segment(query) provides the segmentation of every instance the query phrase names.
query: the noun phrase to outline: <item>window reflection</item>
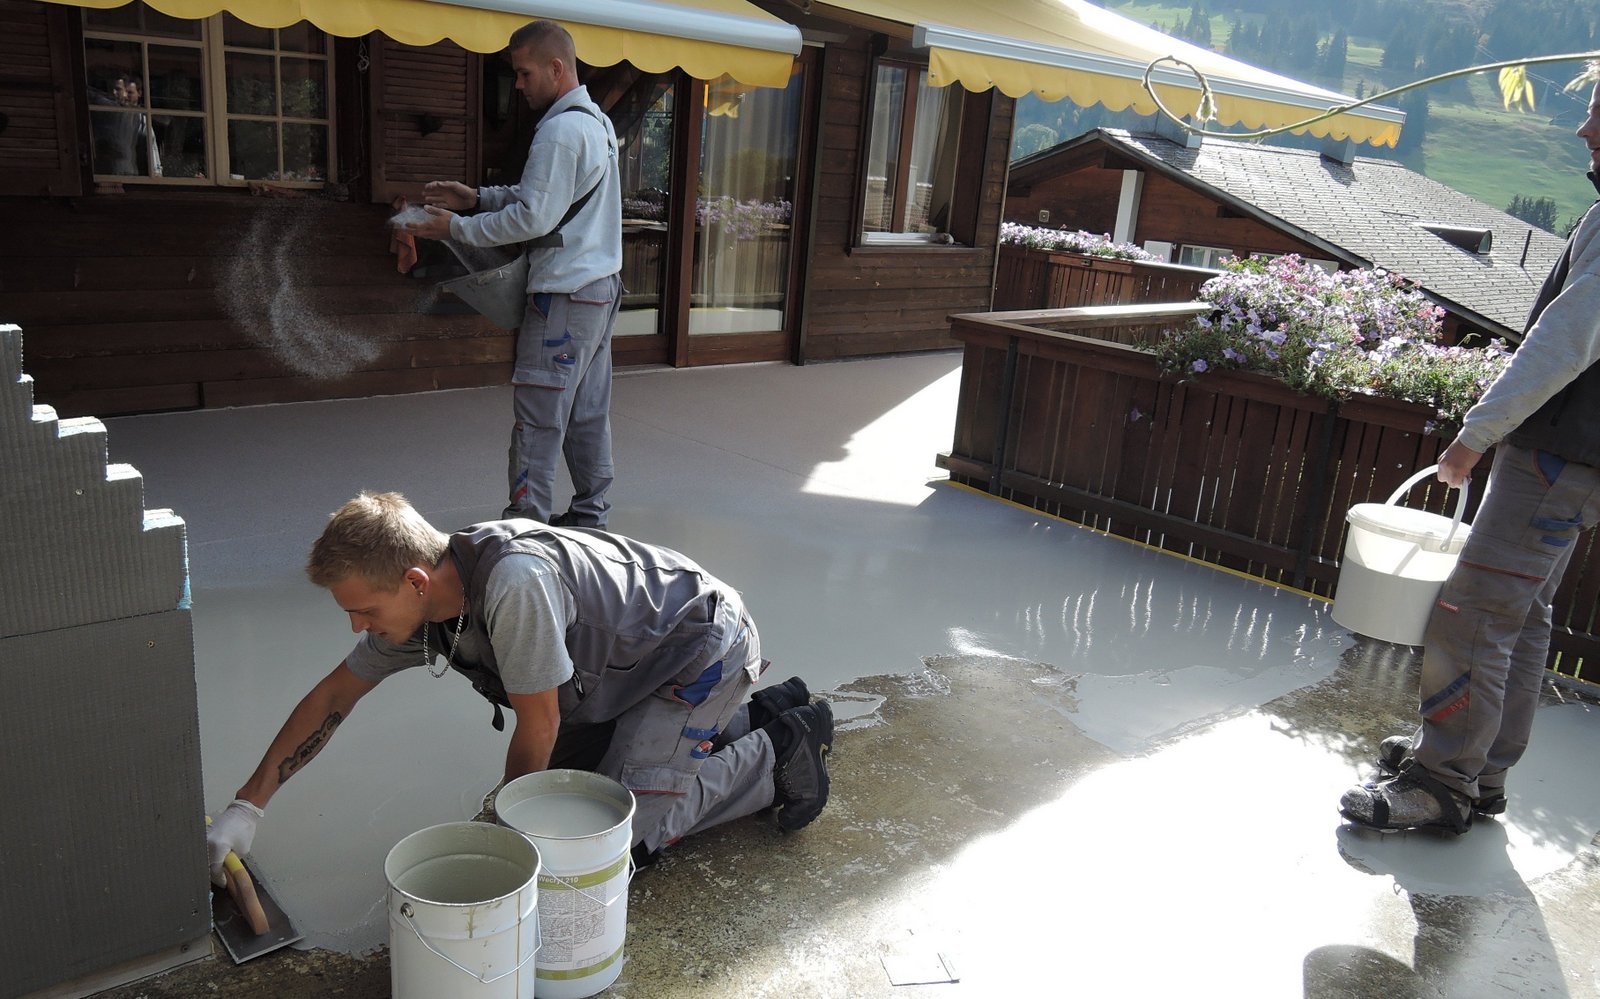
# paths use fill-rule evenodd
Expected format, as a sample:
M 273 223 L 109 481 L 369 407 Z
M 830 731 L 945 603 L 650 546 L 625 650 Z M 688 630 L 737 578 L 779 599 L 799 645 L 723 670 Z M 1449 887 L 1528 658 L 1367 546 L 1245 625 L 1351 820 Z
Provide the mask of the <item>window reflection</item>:
M 958 87 L 931 87 L 924 68 L 881 62 L 876 69 L 862 217 L 862 233 L 927 238 L 949 230 L 955 185 L 963 95 Z
M 89 102 L 93 172 L 102 179 L 206 181 L 221 172 L 224 182 L 256 180 L 320 183 L 329 179 L 332 150 L 331 65 L 327 35 L 305 21 L 282 29 L 260 28 L 227 13 L 200 20 L 175 19 L 136 2 L 115 9 L 83 11 L 85 71 Z M 211 142 L 226 143 L 226 155 L 211 153 Z M 227 170 L 212 165 L 212 159 L 225 160 Z
M 760 332 L 782 330 L 789 272 L 792 211 L 804 76 L 797 68 L 786 88 L 753 88 L 725 79 L 704 86 L 701 165 L 689 333 L 697 334 Z

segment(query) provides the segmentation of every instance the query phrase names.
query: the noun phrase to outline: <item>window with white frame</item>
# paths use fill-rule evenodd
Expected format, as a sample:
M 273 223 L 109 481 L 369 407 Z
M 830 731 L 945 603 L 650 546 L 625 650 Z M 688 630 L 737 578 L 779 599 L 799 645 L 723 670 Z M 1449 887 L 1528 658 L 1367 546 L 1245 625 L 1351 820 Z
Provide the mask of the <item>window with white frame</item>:
M 1183 265 L 1220 270 L 1223 258 L 1234 256 L 1234 250 L 1227 248 L 1190 244 L 1180 246 L 1176 263 Z
M 964 90 L 957 86 L 930 87 L 926 67 L 883 60 L 875 67 L 861 230 L 863 243 L 932 242 L 949 230 L 955 191 Z
M 280 29 L 256 27 L 226 12 L 200 20 L 178 19 L 136 2 L 120 8 L 84 11 L 84 41 L 94 174 L 97 180 L 211 185 L 268 181 L 289 186 L 319 186 L 332 174 L 331 52 L 328 36 L 305 21 Z

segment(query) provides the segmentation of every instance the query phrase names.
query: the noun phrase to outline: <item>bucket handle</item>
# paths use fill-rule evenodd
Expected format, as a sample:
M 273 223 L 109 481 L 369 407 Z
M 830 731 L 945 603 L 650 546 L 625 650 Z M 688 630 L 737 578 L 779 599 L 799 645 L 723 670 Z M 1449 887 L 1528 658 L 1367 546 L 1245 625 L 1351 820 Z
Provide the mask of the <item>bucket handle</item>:
M 535 956 L 542 947 L 542 933 L 539 920 L 535 919 L 536 940 L 532 952 L 522 959 L 515 967 L 492 978 L 486 978 L 465 967 L 437 949 L 423 936 L 414 921 L 414 910 L 408 901 L 400 906 L 400 911 L 421 944 L 430 952 L 439 957 L 482 984 L 492 984 L 518 972 Z
M 547 870 L 542 872 L 542 876 L 547 877 L 561 884 L 604 908 L 608 908 L 621 898 L 625 896 L 638 869 L 630 850 L 627 860 L 628 875 L 622 891 L 607 901 L 596 897 L 577 885 Z
M 1451 528 L 1442 542 L 1442 546 L 1448 546 L 1463 518 L 1467 502 L 1469 480 L 1464 480 L 1458 488 L 1458 495 L 1454 510 Z M 1394 505 L 1412 486 L 1437 470 L 1439 466 L 1435 464 L 1419 470 L 1398 487 L 1389 497 L 1385 505 Z

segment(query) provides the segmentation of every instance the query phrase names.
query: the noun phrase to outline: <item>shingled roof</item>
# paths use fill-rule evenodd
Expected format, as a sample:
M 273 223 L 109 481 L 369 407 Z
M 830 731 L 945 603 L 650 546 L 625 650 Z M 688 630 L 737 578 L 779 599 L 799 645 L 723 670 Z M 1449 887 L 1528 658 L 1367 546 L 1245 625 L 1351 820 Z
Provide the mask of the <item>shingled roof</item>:
M 1051 171 L 1050 159 L 1100 143 L 1299 240 L 1324 249 L 1328 256 L 1349 265 L 1379 267 L 1404 275 L 1447 308 L 1498 334 L 1519 338 L 1534 297 L 1562 250 L 1565 240 L 1389 160 L 1357 156 L 1348 164 L 1325 158 L 1319 152 L 1208 138 L 1193 148 L 1162 137 L 1101 128 L 1015 163 L 1012 180 Z M 1422 226 L 1424 222 L 1492 231 L 1492 252 L 1482 254 L 1463 248 Z

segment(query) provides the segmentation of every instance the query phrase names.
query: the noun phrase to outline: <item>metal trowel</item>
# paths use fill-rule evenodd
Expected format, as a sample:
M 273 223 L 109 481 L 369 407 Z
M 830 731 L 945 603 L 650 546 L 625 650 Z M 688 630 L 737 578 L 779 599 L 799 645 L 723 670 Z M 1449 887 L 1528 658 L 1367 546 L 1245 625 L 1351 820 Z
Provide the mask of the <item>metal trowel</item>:
M 303 937 L 263 885 L 257 883 L 236 853 L 230 850 L 223 863 L 227 883 L 226 890 L 213 887 L 212 894 L 214 927 L 236 965 L 298 941 Z

